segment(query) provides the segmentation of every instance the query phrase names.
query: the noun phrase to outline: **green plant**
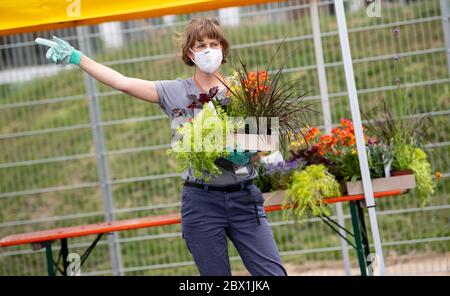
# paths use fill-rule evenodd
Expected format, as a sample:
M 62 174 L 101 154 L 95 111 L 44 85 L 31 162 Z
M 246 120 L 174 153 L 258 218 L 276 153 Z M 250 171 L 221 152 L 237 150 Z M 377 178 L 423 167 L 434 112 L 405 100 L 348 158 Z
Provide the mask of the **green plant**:
M 307 215 L 311 214 L 315 216 L 326 215 L 330 215 L 330 212 L 323 200 L 324 198 L 342 195 L 341 194 L 341 189 L 339 184 L 336 180 L 333 175 L 329 173 L 324 165 L 309 165 L 303 171 L 295 171 L 291 183 L 287 190 L 286 199 L 283 205 L 286 206 L 289 200 L 297 204 L 297 207 L 293 207 L 293 212 L 296 218 L 302 218 L 305 214 Z
M 378 140 L 371 138 L 373 139 L 369 139 L 367 147 L 368 151 L 367 156 L 368 156 L 368 160 L 370 172 L 372 178 L 378 178 L 385 177 L 385 168 L 391 164 L 393 160 L 393 148 L 383 143 L 379 143 Z
M 395 145 L 393 149 L 394 156 L 393 160 L 392 167 L 395 170 L 403 170 L 408 169 L 414 158 L 414 147 L 411 145 L 404 143 L 398 143 L 400 144 Z
M 424 205 L 428 203 L 430 199 L 431 195 L 435 194 L 435 184 L 432 178 L 432 172 L 430 163 L 428 162 L 426 153 L 420 148 L 415 148 L 415 158 L 411 163 L 409 167 L 415 174 L 417 186 L 416 191 L 417 195 L 421 201 L 421 204 Z
M 301 128 L 305 126 L 307 112 L 316 112 L 309 107 L 313 104 L 305 104 L 303 99 L 310 91 L 304 92 L 301 86 L 302 80 L 292 80 L 285 82 L 281 82 L 284 67 L 288 59 L 286 58 L 279 69 L 275 73 L 269 77 L 269 70 L 275 57 L 283 43 L 282 41 L 270 60 L 265 71 L 249 71 L 246 64 L 238 57 L 240 68 L 233 75 L 229 77 L 230 82 L 229 86 L 224 83 L 231 95 L 230 99 L 220 103 L 229 116 L 240 116 L 244 118 L 255 118 L 258 130 L 260 129 L 259 122 L 259 118 L 278 118 L 279 132 L 282 147 L 286 149 L 285 144 L 291 137 L 291 135 L 301 132 Z M 273 125 L 273 122 L 266 123 Z
M 418 111 L 411 111 L 407 105 L 406 96 L 397 96 L 399 105 L 399 114 L 394 115 L 391 111 L 391 109 L 384 100 L 381 101 L 382 111 L 377 113 L 377 119 L 364 115 L 368 121 L 366 125 L 371 132 L 392 148 L 392 170 L 412 170 L 416 179 L 416 192 L 418 197 L 423 205 L 427 204 L 431 196 L 434 192 L 435 185 L 432 178 L 432 171 L 430 163 L 428 162 L 426 153 L 420 148 L 430 141 L 429 134 L 429 129 L 434 125 L 431 119 L 426 115 L 419 116 L 406 119 L 407 114 L 415 113 Z M 374 110 L 378 110 L 379 106 Z
M 429 133 L 434 124 L 431 118 L 428 114 L 423 114 L 413 106 L 408 103 L 410 101 L 407 95 L 403 93 L 403 89 L 399 88 L 396 93 L 395 97 L 395 101 L 398 107 L 396 109 L 389 105 L 384 98 L 381 98 L 378 104 L 367 113 L 362 112 L 362 115 L 367 122 L 364 126 L 379 140 L 387 145 L 398 146 L 405 144 L 420 146 L 425 144 L 430 141 Z M 421 114 L 421 115 L 406 117 L 410 114 Z
M 396 107 L 389 105 L 383 97 L 378 104 L 370 111 L 371 115 L 362 113 L 367 122 L 366 127 L 382 142 L 392 148 L 392 169 L 397 170 L 403 170 L 407 169 L 413 171 L 416 179 L 416 192 L 423 205 L 429 202 L 430 196 L 434 194 L 435 186 L 432 177 L 432 173 L 431 166 L 427 159 L 427 154 L 419 147 L 423 147 L 432 140 L 429 133 L 432 127 L 434 131 L 438 129 L 428 114 L 416 109 L 415 105 L 411 104 L 408 95 L 401 86 L 401 80 L 399 77 L 399 69 L 398 56 L 397 53 L 395 59 L 396 77 L 395 82 L 398 86 L 394 96 Z M 397 42 L 395 42 L 396 50 L 398 46 Z M 413 116 L 410 114 L 418 114 Z M 442 158 L 444 162 L 447 160 Z
M 378 104 L 370 111 L 371 116 L 363 112 L 362 115 L 368 121 L 365 125 L 379 140 L 389 146 L 398 147 L 405 145 L 421 146 L 430 141 L 429 129 L 435 126 L 431 118 L 428 113 L 424 113 L 417 109 L 410 99 L 402 84 L 404 77 L 404 66 L 400 64 L 399 60 L 400 38 L 400 31 L 398 28 L 394 30 L 395 35 L 393 41 L 395 52 L 394 61 L 396 82 L 397 88 L 394 93 L 393 102 L 395 102 L 395 106 L 389 106 L 385 98 L 381 98 Z M 417 116 L 409 116 L 415 114 Z
M 254 184 L 263 192 L 269 192 L 273 190 L 271 174 L 270 176 L 267 172 L 267 166 L 266 164 L 257 162 L 255 166 L 256 171 L 257 169 L 258 175 L 254 180 Z
M 330 168 L 330 172 L 334 174 L 338 180 L 353 181 L 361 180 L 361 174 L 358 155 L 355 148 L 347 147 L 342 147 L 339 155 L 331 155 L 329 156 L 334 165 Z M 375 139 L 370 139 L 367 144 L 367 157 L 371 178 L 380 178 L 385 176 L 385 168 L 392 160 L 392 150 L 393 149 L 382 143 L 377 143 Z
M 347 181 L 355 181 L 361 178 L 360 168 L 359 163 L 358 155 L 356 151 L 355 147 L 341 147 L 339 155 L 333 154 L 329 155 L 330 160 L 333 162 L 334 166 L 330 168 L 333 175 L 335 175 L 337 179 Z
M 281 162 L 275 165 L 271 165 L 268 170 L 269 175 L 271 176 L 272 182 L 272 190 L 284 190 L 288 188 L 292 181 L 293 175 L 296 171 L 300 171 L 304 167 L 304 163 L 300 160 L 292 160 L 294 161 Z
M 287 189 L 289 185 L 292 181 L 292 177 L 295 171 L 301 170 L 305 165 L 303 161 L 297 159 L 290 161 L 267 164 L 261 163 L 257 164 L 256 168 L 258 171 L 258 176 L 255 180 L 255 184 L 264 192 L 269 192 L 279 190 L 283 190 Z
M 394 93 L 393 100 L 396 105 L 390 106 L 385 98 L 381 98 L 376 106 L 367 113 L 362 112 L 362 116 L 366 119 L 367 123 L 365 125 L 369 131 L 382 143 L 393 149 L 393 160 L 392 167 L 396 169 L 406 169 L 414 157 L 414 147 L 422 147 L 431 141 L 430 130 L 436 130 L 437 128 L 430 116 L 429 113 L 418 110 L 402 86 L 399 71 L 400 66 L 397 52 L 399 45 L 396 37 L 394 44 L 396 49 L 395 64 L 396 80 L 397 88 Z M 393 32 L 399 33 L 398 29 Z M 402 66 L 402 73 L 404 71 Z M 413 114 L 417 115 L 411 116 Z
M 211 105 L 205 104 L 202 111 L 198 113 L 195 117 L 182 125 L 176 129 L 178 139 L 168 151 L 169 155 L 174 156 L 177 161 L 177 171 L 183 171 L 187 169 L 191 169 L 194 176 L 208 182 L 211 178 L 216 176 L 221 173 L 220 169 L 216 166 L 215 162 L 218 158 L 227 156 L 231 153 L 225 149 L 227 135 L 240 126 L 239 122 L 228 120 L 226 115 L 220 107 L 215 109 Z
M 427 159 L 427 155 L 422 149 L 408 145 L 402 145 L 396 152 L 396 158 L 394 159 L 393 168 L 400 170 L 408 169 L 412 170 L 415 176 L 416 180 L 416 190 L 417 196 L 420 200 L 422 205 L 424 205 L 428 203 L 430 199 L 431 195 L 433 195 L 435 191 L 435 184 L 432 178 L 432 171 L 431 166 Z

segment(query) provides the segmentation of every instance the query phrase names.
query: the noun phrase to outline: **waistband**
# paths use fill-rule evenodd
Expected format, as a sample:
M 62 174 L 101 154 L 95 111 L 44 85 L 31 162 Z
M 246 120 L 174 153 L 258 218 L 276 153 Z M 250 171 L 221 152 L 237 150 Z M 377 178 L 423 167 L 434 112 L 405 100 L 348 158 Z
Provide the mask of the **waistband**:
M 243 190 L 244 190 L 249 186 L 253 184 L 253 180 L 249 180 L 247 181 L 246 181 L 235 184 L 223 186 L 219 186 L 204 184 L 190 182 L 186 181 L 184 184 L 185 186 L 198 188 L 206 190 L 226 192 L 237 192 Z M 261 225 L 257 208 L 257 201 L 256 194 L 253 189 L 252 187 L 251 190 L 249 188 L 248 190 L 253 198 L 254 206 L 254 211 L 256 220 L 258 225 Z
M 196 183 L 187 181 L 185 181 L 184 186 L 191 187 L 199 188 L 201 189 L 213 191 L 230 192 L 237 192 L 243 190 L 247 187 L 253 184 L 253 180 L 249 180 L 235 184 L 220 186 L 205 184 Z

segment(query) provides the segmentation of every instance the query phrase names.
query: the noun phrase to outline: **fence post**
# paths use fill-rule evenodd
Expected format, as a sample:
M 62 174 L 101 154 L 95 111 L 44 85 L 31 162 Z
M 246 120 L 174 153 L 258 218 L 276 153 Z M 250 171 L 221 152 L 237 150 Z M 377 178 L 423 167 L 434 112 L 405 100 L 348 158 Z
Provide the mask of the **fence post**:
M 83 73 L 89 104 L 89 110 L 92 129 L 96 152 L 96 160 L 104 203 L 105 221 L 115 221 L 114 204 L 114 199 L 110 184 L 109 168 L 106 153 L 103 130 L 101 124 L 101 117 L 94 78 L 85 72 Z M 120 246 L 119 237 L 117 232 L 113 232 L 107 236 L 112 269 L 114 275 L 123 275 L 123 267 Z M 92 56 L 92 50 L 87 32 L 87 26 L 80 26 L 76 28 L 81 51 L 88 56 Z
M 445 43 L 446 54 L 448 67 L 449 74 L 450 76 L 450 0 L 440 0 L 441 15 L 442 19 L 443 28 Z
M 312 0 L 310 3 L 310 13 L 313 32 L 313 36 L 318 77 L 324 121 L 324 126 L 327 133 L 331 133 L 332 121 L 330 108 L 328 95 L 327 82 L 324 61 L 319 21 L 318 6 L 318 0 Z M 350 264 L 348 246 L 347 242 L 341 237 L 340 242 L 341 242 L 342 254 L 344 265 L 344 269 L 347 276 L 351 275 L 350 268 L 351 268 Z M 337 217 L 340 225 L 345 225 L 345 220 L 344 220 L 342 203 L 336 203 Z M 340 229 L 339 231 L 341 235 L 345 237 L 346 235 L 344 230 Z

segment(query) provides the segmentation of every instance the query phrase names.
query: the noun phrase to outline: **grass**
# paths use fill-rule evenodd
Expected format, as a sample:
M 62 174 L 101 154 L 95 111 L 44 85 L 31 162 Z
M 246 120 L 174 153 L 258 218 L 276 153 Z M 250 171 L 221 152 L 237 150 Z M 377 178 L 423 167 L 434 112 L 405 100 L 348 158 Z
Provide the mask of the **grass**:
M 0 106 L 70 96 L 75 99 L 69 101 L 23 107 L 0 108 L 0 134 L 11 134 L 51 128 L 63 128 L 81 125 L 79 129 L 50 133 L 0 138 L 0 164 L 71 155 L 96 153 L 90 126 L 89 108 L 82 72 L 66 70 L 53 77 L 42 78 L 23 83 L 0 85 Z M 80 189 L 1 197 L 0 223 L 83 213 L 101 213 L 94 216 L 1 227 L 0 237 L 15 233 L 103 221 L 103 198 L 99 186 Z M 93 157 L 40 164 L 0 168 L 0 194 L 50 187 L 98 181 L 97 163 Z M 180 237 L 154 238 L 159 234 L 180 232 L 179 224 L 165 227 L 135 230 L 120 233 L 123 261 L 126 268 L 150 265 L 193 261 Z M 450 236 L 448 225 L 449 212 L 445 209 L 384 215 L 378 218 L 383 242 L 392 242 Z M 111 184 L 116 210 L 180 202 L 181 181 L 178 177 Z M 106 147 L 110 151 L 168 144 L 170 139 L 169 120 L 156 118 L 151 120 L 107 125 L 103 127 Z M 242 27 L 225 29 L 231 43 L 235 45 L 311 34 L 310 18 L 306 14 L 281 22 L 259 22 L 252 17 L 244 18 Z M 165 156 L 165 149 L 151 150 L 107 155 L 111 179 L 115 180 L 172 173 L 176 164 Z M 272 227 L 281 252 L 340 246 L 339 238 L 321 223 L 314 223 L 280 225 Z M 104 64 L 115 60 L 176 53 L 171 29 L 147 30 L 127 47 L 114 50 L 105 50 L 102 45 L 92 58 Z M 161 115 L 159 107 L 113 91 L 109 87 L 96 83 L 103 122 Z M 139 62 L 113 63 L 112 67 L 125 75 L 151 80 L 191 76 L 192 69 L 181 64 L 178 57 Z M 420 82 L 449 78 L 443 51 L 424 54 L 401 57 L 400 61 L 405 67 L 405 83 Z M 392 27 L 350 33 L 350 42 L 354 60 L 394 54 Z M 442 26 L 438 20 L 425 23 L 402 25 L 400 29 L 400 42 L 405 52 L 443 47 Z M 390 57 L 379 61 L 354 63 L 355 76 L 358 89 L 370 89 L 395 85 L 394 63 Z M 409 87 L 410 98 L 422 112 L 442 111 L 448 109 L 450 90 L 447 83 Z M 343 66 L 335 63 L 341 60 L 338 35 L 332 34 L 322 38 L 329 93 L 345 92 L 345 79 Z M 45 257 L 43 251 L 25 255 L 0 256 L 0 274 L 45 274 Z M 287 67 L 296 69 L 316 64 L 312 39 L 288 41 L 279 56 L 278 65 L 291 52 Z M 223 73 L 230 72 L 238 54 L 253 69 L 264 67 L 278 43 L 233 49 L 229 63 L 224 65 Z M 389 250 L 401 254 L 432 251 L 438 253 L 449 252 L 449 240 L 438 242 L 390 245 Z M 402 19 L 411 19 L 439 15 L 435 1 L 408 4 L 400 10 Z M 383 12 L 385 18 L 369 19 L 362 13 L 350 14 L 349 29 L 395 21 L 395 6 L 388 6 Z M 110 269 L 109 254 L 105 238 L 82 269 L 86 272 Z M 283 260 L 295 264 L 305 264 L 312 261 L 340 260 L 340 252 L 331 251 L 283 256 Z M 403 196 L 383 199 L 377 203 L 380 211 L 415 208 L 419 207 L 413 193 Z M 319 95 L 316 69 L 287 71 L 282 79 L 302 79 L 306 89 L 312 89 L 311 95 Z M 368 110 L 383 95 L 395 107 L 391 90 L 381 90 L 372 92 L 360 92 L 359 97 L 361 109 Z M 190 266 L 131 271 L 127 274 L 165 275 L 196 274 L 195 266 Z M 342 117 L 350 117 L 348 97 L 335 96 L 330 99 L 333 121 L 337 122 Z M 434 136 L 435 142 L 447 143 L 450 133 L 448 115 L 433 116 L 439 127 Z M 449 157 L 449 145 L 436 148 L 431 152 L 433 168 L 448 173 L 448 164 L 439 160 Z M 152 209 L 117 213 L 117 219 L 123 219 L 168 213 L 179 210 L 175 207 L 167 209 Z M 449 205 L 449 179 L 444 177 L 430 206 Z M 320 27 L 323 32 L 333 32 L 337 30 L 334 17 L 326 16 L 321 9 Z M 69 240 L 71 244 L 86 244 L 93 240 L 92 236 Z M 270 221 L 282 221 L 281 212 L 269 213 Z M 322 124 L 321 115 L 310 117 L 310 125 Z M 30 246 L 20 246 L 1 251 L 28 251 Z M 240 270 L 244 268 L 240 261 L 232 261 L 233 270 Z M 230 256 L 237 256 L 236 250 L 230 245 Z M 87 247 L 75 247 L 71 251 L 81 252 Z M 126 240 L 140 236 L 142 241 Z M 351 251 L 352 260 L 357 259 Z M 318 103 L 315 110 L 321 110 Z

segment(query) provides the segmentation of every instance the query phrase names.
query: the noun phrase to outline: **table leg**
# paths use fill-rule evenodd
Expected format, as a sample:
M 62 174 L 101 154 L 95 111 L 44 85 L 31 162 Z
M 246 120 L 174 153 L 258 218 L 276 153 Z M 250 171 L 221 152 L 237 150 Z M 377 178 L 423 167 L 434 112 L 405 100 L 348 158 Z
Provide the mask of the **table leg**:
M 351 217 L 354 233 L 356 250 L 360 269 L 361 273 L 361 276 L 367 276 L 366 264 L 366 260 L 364 254 L 364 250 L 362 240 L 361 230 L 360 225 L 360 221 L 361 217 L 359 217 L 358 205 L 356 201 L 351 201 L 350 203 L 350 207 Z
M 51 276 L 55 276 L 54 262 L 52 252 L 51 242 L 50 241 L 46 241 L 45 244 L 46 251 L 47 265 L 48 275 Z
M 369 271 L 369 275 L 373 275 L 372 259 L 370 256 L 370 250 L 369 241 L 367 237 L 367 231 L 366 222 L 365 222 L 363 209 L 362 202 L 360 199 L 358 202 L 358 212 L 359 220 L 361 224 L 361 231 L 362 241 L 364 249 L 364 253 L 366 260 L 366 265 Z
M 67 240 L 68 239 L 64 238 L 62 239 L 61 240 L 61 254 L 63 262 L 63 276 L 67 276 L 67 271 L 69 264 L 67 260 L 68 254 L 68 247 Z
M 357 203 L 358 215 L 361 227 L 361 232 L 362 242 L 364 253 L 364 257 L 366 260 L 366 267 L 367 265 L 369 275 L 373 275 L 372 265 L 372 261 L 370 255 L 370 248 L 368 240 L 367 231 L 364 215 L 362 203 L 361 201 L 357 201 Z

